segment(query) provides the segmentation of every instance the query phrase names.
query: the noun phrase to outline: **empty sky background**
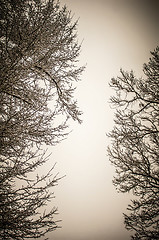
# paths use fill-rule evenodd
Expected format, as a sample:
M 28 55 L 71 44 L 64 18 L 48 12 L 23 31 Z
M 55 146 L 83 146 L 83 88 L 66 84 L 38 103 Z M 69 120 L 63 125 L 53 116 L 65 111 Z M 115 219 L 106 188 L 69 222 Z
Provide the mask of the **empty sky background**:
M 130 233 L 125 230 L 124 226 L 122 213 L 126 211 L 127 204 L 130 202 L 131 195 L 125 194 L 117 193 L 112 183 L 114 172 L 114 168 L 110 164 L 107 155 L 107 148 L 109 141 L 106 135 L 113 126 L 113 112 L 109 104 L 109 98 L 113 93 L 108 84 L 111 78 L 117 76 L 121 67 L 129 72 L 132 68 L 137 76 L 142 76 L 142 67 L 144 62 L 148 62 L 150 55 L 150 51 L 154 49 L 159 42 L 159 31 L 158 27 L 159 19 L 158 15 L 159 7 L 159 1 L 148 0 L 72 0 L 62 0 L 61 5 L 66 4 L 74 16 L 74 20 L 79 18 L 78 31 L 78 36 L 79 42 L 83 40 L 82 51 L 80 57 L 80 65 L 87 65 L 86 69 L 81 78 L 81 82 L 77 83 L 76 97 L 80 108 L 83 112 L 82 118 L 83 120 L 82 126 L 75 123 L 70 124 L 70 130 L 73 129 L 73 131 L 64 142 L 51 149 L 52 153 L 51 162 L 57 162 L 55 171 L 59 171 L 61 176 L 67 174 L 64 179 L 60 181 L 58 186 L 55 190 L 56 199 L 52 203 L 58 206 L 59 214 L 56 219 L 62 219 L 61 225 L 62 229 L 57 230 L 49 235 L 50 240 L 128 240 Z

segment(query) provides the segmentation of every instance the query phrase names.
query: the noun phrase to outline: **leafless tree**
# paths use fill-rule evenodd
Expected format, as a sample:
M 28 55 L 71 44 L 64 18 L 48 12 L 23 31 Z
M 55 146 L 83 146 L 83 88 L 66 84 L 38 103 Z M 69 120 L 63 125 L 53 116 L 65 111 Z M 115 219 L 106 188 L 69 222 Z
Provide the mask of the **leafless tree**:
M 57 224 L 53 217 L 57 211 L 54 207 L 50 212 L 44 212 L 40 215 L 40 209 L 45 207 L 53 196 L 52 187 L 56 185 L 59 179 L 57 176 L 52 176 L 54 167 L 46 174 L 35 178 L 35 174 L 40 166 L 46 163 L 48 159 L 46 152 L 42 150 L 44 145 L 54 145 L 58 143 L 67 136 L 67 132 L 68 122 L 70 118 L 81 123 L 80 117 L 81 113 L 78 109 L 76 101 L 73 96 L 75 88 L 75 82 L 79 80 L 84 67 L 78 67 L 77 63 L 80 52 L 81 45 L 77 43 L 77 22 L 73 23 L 71 14 L 66 7 L 60 8 L 59 2 L 52 0 L 42 1 L 44 0 L 0 0 L 0 62 L 1 66 L 0 71 L 0 147 L 0 191 L 0 231 L 1 239 L 14 239 L 19 240 L 27 238 L 38 238 L 43 236 L 48 232 L 57 228 Z
M 121 76 L 111 79 L 110 86 L 115 89 L 116 95 L 111 98 L 111 105 L 117 108 L 115 116 L 115 125 L 109 136 L 112 141 L 112 145 L 108 148 L 108 152 L 111 163 L 116 167 L 116 175 L 113 182 L 119 191 L 123 192 L 127 192 L 131 191 L 136 197 L 135 198 L 128 207 L 129 215 L 124 213 L 125 221 L 125 225 L 128 230 L 134 230 L 134 234 L 131 238 L 136 240 L 139 239 L 146 240 L 159 239 L 159 46 L 152 53 L 151 51 L 152 56 L 149 60 L 148 64 L 144 64 L 143 69 L 145 75 L 145 79 L 141 78 L 136 78 L 133 72 L 128 73 L 121 70 Z

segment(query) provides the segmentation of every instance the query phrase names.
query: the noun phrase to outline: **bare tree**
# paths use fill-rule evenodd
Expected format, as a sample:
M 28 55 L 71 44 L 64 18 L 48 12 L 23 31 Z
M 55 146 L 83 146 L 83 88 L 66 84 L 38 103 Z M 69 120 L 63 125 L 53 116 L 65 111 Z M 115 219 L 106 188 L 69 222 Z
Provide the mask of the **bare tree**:
M 1 66 L 0 73 L 1 77 L 0 82 L 0 162 L 0 212 L 0 234 L 2 239 L 13 239 L 38 238 L 57 228 L 57 225 L 53 218 L 57 211 L 54 207 L 50 212 L 45 212 L 41 213 L 41 208 L 46 206 L 53 196 L 52 187 L 56 185 L 59 179 L 58 177 L 52 175 L 53 166 L 50 171 L 43 176 L 35 175 L 39 167 L 46 163 L 48 159 L 46 152 L 42 150 L 44 145 L 55 145 L 67 136 L 68 132 L 66 132 L 70 118 L 81 123 L 80 117 L 81 113 L 78 109 L 76 100 L 74 100 L 73 95 L 75 88 L 75 82 L 79 80 L 83 69 L 77 66 L 78 57 L 80 53 L 80 46 L 77 41 L 77 36 L 76 32 L 77 22 L 72 23 L 71 13 L 65 7 L 61 8 L 59 2 L 52 0 L 45 1 L 39 0 L 20 0 L 16 1 L 12 0 L 0 0 L 0 62 Z
M 109 135 L 112 141 L 112 146 L 108 148 L 110 160 L 116 169 L 116 175 L 113 182 L 119 191 L 123 192 L 127 192 L 131 191 L 136 197 L 127 208 L 130 213 L 129 215 L 124 214 L 125 220 L 125 225 L 128 230 L 134 230 L 134 234 L 131 239 L 141 239 L 146 240 L 159 239 L 159 158 L 159 46 L 152 53 L 151 51 L 152 56 L 147 64 L 144 64 L 143 70 L 145 75 L 145 79 L 135 77 L 133 72 L 128 73 L 121 70 L 121 76 L 111 79 L 110 86 L 115 89 L 117 95 L 111 98 L 111 104 L 116 108 L 117 108 L 115 116 L 115 124 L 114 128 Z

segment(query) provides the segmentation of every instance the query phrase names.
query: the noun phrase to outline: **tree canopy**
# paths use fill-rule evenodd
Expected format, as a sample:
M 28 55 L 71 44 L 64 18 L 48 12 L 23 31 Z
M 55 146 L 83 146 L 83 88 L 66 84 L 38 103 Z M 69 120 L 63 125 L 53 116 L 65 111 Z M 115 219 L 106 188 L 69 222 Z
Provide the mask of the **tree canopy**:
M 52 189 L 57 183 L 59 178 L 53 174 L 54 164 L 49 172 L 41 176 L 33 174 L 38 171 L 38 167 L 42 166 L 48 159 L 47 153 L 43 148 L 44 145 L 55 145 L 67 136 L 67 132 L 68 122 L 70 118 L 81 123 L 80 117 L 81 113 L 77 106 L 77 102 L 73 97 L 76 84 L 79 79 L 84 67 L 78 67 L 77 63 L 81 47 L 77 40 L 77 22 L 73 22 L 71 14 L 64 5 L 62 9 L 58 1 L 50 0 L 46 1 L 40 0 L 0 0 L 0 76 L 0 104 L 0 194 L 0 234 L 3 239 L 14 239 L 19 240 L 27 238 L 38 238 L 57 228 L 57 224 L 53 217 L 58 212 L 54 207 L 49 213 L 38 209 L 44 208 L 54 196 Z
M 143 69 L 145 78 L 137 78 L 132 70 L 130 73 L 121 70 L 121 75 L 116 78 L 112 78 L 110 85 L 115 91 L 116 95 L 111 98 L 111 103 L 116 109 L 114 129 L 110 132 L 109 136 L 112 140 L 112 144 L 108 149 L 109 156 L 111 163 L 116 167 L 116 175 L 114 178 L 113 182 L 119 191 L 124 192 L 131 192 L 136 196 L 128 207 L 129 215 L 124 213 L 125 221 L 125 225 L 128 230 L 132 230 L 135 232 L 131 239 L 139 239 L 146 240 L 159 239 L 159 158 L 159 46 L 151 54 L 152 56 L 147 64 L 144 64 Z

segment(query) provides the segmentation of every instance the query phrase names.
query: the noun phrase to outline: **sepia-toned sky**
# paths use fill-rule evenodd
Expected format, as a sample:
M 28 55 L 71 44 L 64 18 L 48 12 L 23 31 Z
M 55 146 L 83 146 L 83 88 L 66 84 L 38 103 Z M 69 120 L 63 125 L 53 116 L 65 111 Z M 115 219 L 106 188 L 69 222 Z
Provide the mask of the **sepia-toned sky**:
M 159 16 L 158 12 L 159 8 L 159 1 L 151 0 L 62 0 L 61 5 L 66 4 L 74 15 L 73 20 L 79 19 L 78 30 L 79 43 L 83 40 L 80 58 L 80 65 L 87 65 L 86 69 L 81 78 L 81 82 L 77 83 L 76 97 L 80 108 L 83 112 L 82 118 L 84 122 L 80 125 L 73 123 L 70 124 L 70 130 L 73 129 L 67 139 L 55 147 L 51 148 L 52 153 L 51 162 L 57 162 L 55 171 L 59 171 L 61 175 L 67 175 L 59 183 L 55 190 L 55 198 L 53 202 L 58 208 L 59 214 L 56 219 L 62 219 L 61 223 L 62 228 L 57 230 L 49 235 L 50 240 L 124 240 L 129 239 L 130 233 L 125 230 L 122 215 L 131 199 L 131 195 L 118 193 L 112 183 L 114 172 L 114 168 L 109 162 L 107 155 L 107 148 L 109 141 L 106 135 L 113 126 L 113 111 L 110 107 L 109 102 L 109 98 L 113 93 L 108 84 L 111 78 L 117 76 L 121 67 L 129 72 L 132 68 L 138 77 L 142 76 L 142 67 L 144 62 L 147 62 L 150 55 L 150 51 L 154 49 L 159 42 Z

